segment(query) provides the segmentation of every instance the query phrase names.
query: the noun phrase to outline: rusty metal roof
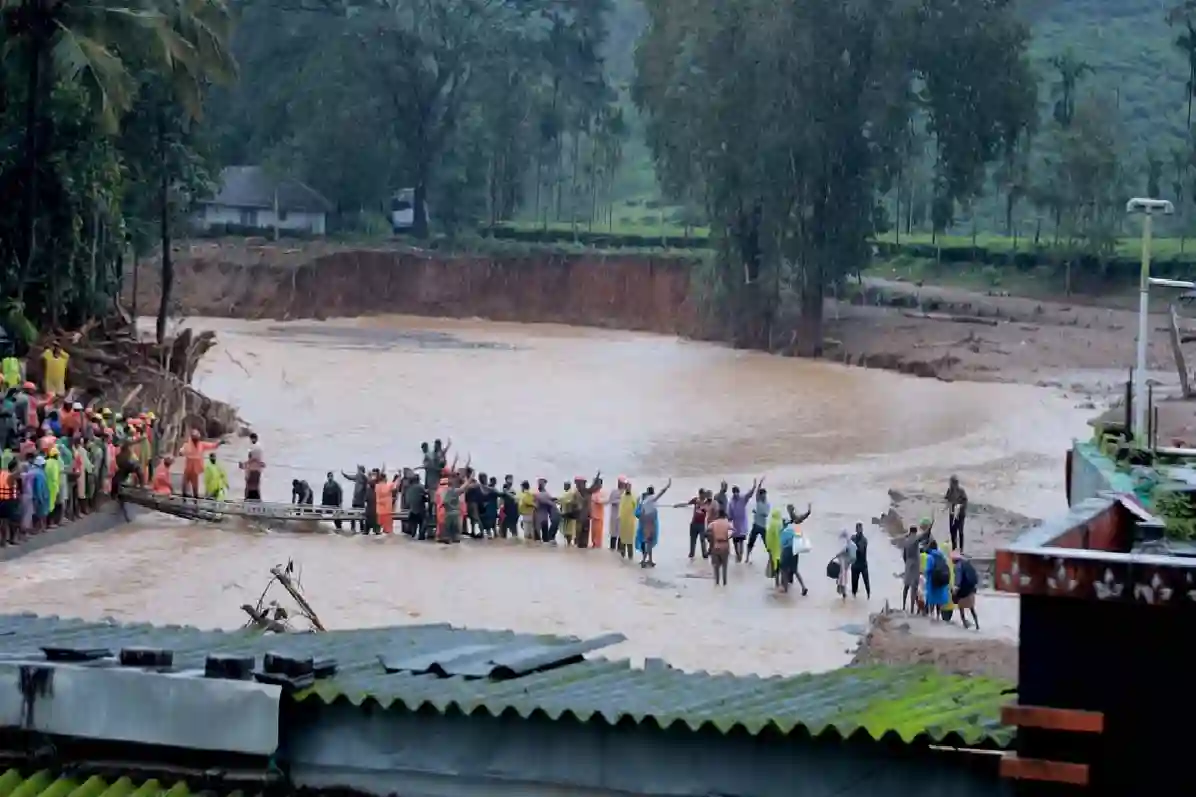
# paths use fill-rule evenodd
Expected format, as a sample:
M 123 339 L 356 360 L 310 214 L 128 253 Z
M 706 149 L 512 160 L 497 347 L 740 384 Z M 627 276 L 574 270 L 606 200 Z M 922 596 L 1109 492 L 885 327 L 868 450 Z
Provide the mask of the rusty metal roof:
M 661 664 L 635 668 L 626 661 L 584 660 L 581 655 L 618 639 L 583 640 L 427 625 L 282 635 L 101 623 L 17 615 L 0 617 L 0 656 L 39 654 L 41 647 L 107 648 L 116 654 L 121 647 L 151 647 L 173 650 L 176 668 L 202 668 L 207 653 L 257 655 L 268 652 L 336 659 L 338 673 L 295 695 L 293 699 L 419 709 L 429 707 L 441 712 L 532 715 L 616 724 L 627 719 L 660 727 L 713 728 L 724 734 L 739 729 L 755 735 L 771 728 L 786 735 L 853 737 L 1006 749 L 1014 731 L 999 722 L 1000 706 L 1012 700 L 1013 685 L 1000 680 L 941 674 L 929 667 L 850 667 L 826 673 L 767 678 L 684 672 Z

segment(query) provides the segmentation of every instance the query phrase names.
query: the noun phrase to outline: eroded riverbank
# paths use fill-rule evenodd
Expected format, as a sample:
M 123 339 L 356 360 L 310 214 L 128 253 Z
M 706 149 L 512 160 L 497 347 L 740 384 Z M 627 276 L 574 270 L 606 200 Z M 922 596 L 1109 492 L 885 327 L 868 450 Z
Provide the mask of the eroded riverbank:
M 641 331 L 712 341 L 729 340 L 726 314 L 702 311 L 703 271 L 692 256 L 532 251 L 522 254 L 459 254 L 389 246 L 363 248 L 332 243 L 231 239 L 180 243 L 176 248 L 175 306 L 179 314 L 262 319 L 315 319 L 407 313 L 422 316 L 573 325 Z M 1053 385 L 1069 391 L 1079 404 L 1091 405 L 1119 388 L 1134 357 L 1134 315 L 1123 310 L 983 294 L 868 278 L 865 291 L 851 284 L 843 302 L 828 298 L 825 309 L 825 360 L 942 379 Z M 125 306 L 157 307 L 159 284 L 157 266 L 151 261 L 141 266 L 135 304 L 130 280 L 126 285 Z M 1150 350 L 1151 368 L 1172 370 L 1164 316 L 1157 317 Z M 773 331 L 771 350 L 782 355 L 795 351 L 794 319 L 785 316 Z
M 560 482 L 600 468 L 609 479 L 624 473 L 639 487 L 675 478 L 671 495 L 682 503 L 700 486 L 715 487 L 721 477 L 745 487 L 762 473 L 775 502 L 813 503 L 815 514 L 806 526 L 816 548 L 801 564 L 812 590 L 809 597 L 773 595 L 760 563 L 733 566 L 730 588 L 715 591 L 705 564 L 687 560 L 687 510 L 665 510 L 658 568 L 649 572 L 625 565 L 608 551 L 547 550 L 509 541 L 449 548 L 394 539 L 366 539 L 215 528 L 154 518 L 1 565 L 10 609 L 227 627 L 241 624 L 240 604 L 255 599 L 273 565 L 293 558 L 303 569 L 303 584 L 329 628 L 434 621 L 548 633 L 624 632 L 629 640 L 610 655 L 661 656 L 684 668 L 770 673 L 828 669 L 847 663 L 871 612 L 900 599 L 898 551 L 885 543 L 872 545 L 873 600 L 840 602 L 821 572 L 839 530 L 879 515 L 889 506 L 888 487 L 904 484 L 936 492 L 952 471 L 990 475 L 968 486 L 976 500 L 1015 506 L 1040 517 L 1065 507 L 1058 463 L 1072 436 L 1084 433 L 1085 414 L 1055 391 L 1012 385 L 951 384 L 633 333 L 383 316 L 358 321 L 277 323 L 190 320 L 217 330 L 219 343 L 196 375 L 198 389 L 235 404 L 261 435 L 269 467 L 265 498 L 286 500 L 292 477 L 320 484 L 326 473 L 362 465 L 412 465 L 422 440 L 453 437 L 455 448 L 487 472 Z

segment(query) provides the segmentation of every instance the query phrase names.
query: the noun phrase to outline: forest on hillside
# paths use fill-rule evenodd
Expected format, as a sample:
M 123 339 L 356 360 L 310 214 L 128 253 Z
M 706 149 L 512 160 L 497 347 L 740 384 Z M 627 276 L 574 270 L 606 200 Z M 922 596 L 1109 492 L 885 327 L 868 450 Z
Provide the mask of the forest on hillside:
M 1187 234 L 1196 190 L 1196 149 L 1191 131 L 1191 90 L 1196 84 L 1196 0 L 1048 0 L 1042 3 L 858 0 L 204 0 L 6 0 L 0 115 L 5 144 L 0 169 L 11 211 L 0 223 L 0 276 L 8 314 L 51 325 L 78 323 L 110 305 L 131 263 L 159 249 L 169 299 L 170 245 L 199 199 L 211 195 L 222 167 L 252 165 L 308 183 L 331 201 L 334 235 L 385 235 L 388 200 L 399 189 L 414 190 L 416 237 L 473 235 L 499 224 L 590 230 L 705 228 L 717 253 L 706 297 L 732 310 L 745 342 L 759 341 L 784 307 L 800 307 L 815 348 L 822 292 L 869 257 L 870 241 L 881 235 L 1001 234 L 1098 255 L 1113 251 L 1124 226 L 1124 199 L 1133 192 L 1168 196 L 1181 210 L 1162 232 Z

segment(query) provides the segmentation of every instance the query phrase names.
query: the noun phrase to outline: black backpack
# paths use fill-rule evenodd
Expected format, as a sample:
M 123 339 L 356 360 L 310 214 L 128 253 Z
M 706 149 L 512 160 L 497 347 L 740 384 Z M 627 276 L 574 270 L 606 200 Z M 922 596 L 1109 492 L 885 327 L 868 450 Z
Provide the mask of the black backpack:
M 950 570 L 946 558 L 940 553 L 930 555 L 933 559 L 930 576 L 930 583 L 932 587 L 939 588 L 948 586 L 950 582 Z

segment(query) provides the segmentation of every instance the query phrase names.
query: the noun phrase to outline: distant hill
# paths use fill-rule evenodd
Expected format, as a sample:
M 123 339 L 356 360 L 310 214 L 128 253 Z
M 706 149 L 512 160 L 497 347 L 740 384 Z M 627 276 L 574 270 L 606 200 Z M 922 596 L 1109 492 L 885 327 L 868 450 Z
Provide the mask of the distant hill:
M 1083 84 L 1087 90 L 1106 92 L 1115 98 L 1126 123 L 1130 146 L 1140 152 L 1152 147 L 1163 153 L 1185 134 L 1187 107 L 1185 93 L 1187 71 L 1184 57 L 1171 45 L 1178 32 L 1167 25 L 1166 16 L 1172 0 L 1043 0 L 1024 4 L 1024 13 L 1033 30 L 1032 54 L 1043 78 L 1042 95 L 1048 98 L 1055 78 L 1046 60 L 1070 48 L 1078 58 L 1090 64 L 1096 71 Z
M 1070 49 L 1076 57 L 1090 64 L 1096 71 L 1084 79 L 1081 91 L 1101 91 L 1114 99 L 1124 118 L 1133 160 L 1144 160 L 1147 148 L 1155 150 L 1166 159 L 1166 153 L 1185 134 L 1186 118 L 1185 82 L 1187 78 L 1185 61 L 1171 44 L 1178 32 L 1167 25 L 1165 16 L 1175 0 L 1023 0 L 1019 11 L 1031 25 L 1033 33 L 1031 53 L 1041 78 L 1040 94 L 1046 113 L 1052 101 L 1052 90 L 1057 78 L 1047 60 Z M 624 85 L 634 77 L 634 47 L 647 19 L 640 0 L 616 0 L 607 55 L 608 68 L 614 81 Z

